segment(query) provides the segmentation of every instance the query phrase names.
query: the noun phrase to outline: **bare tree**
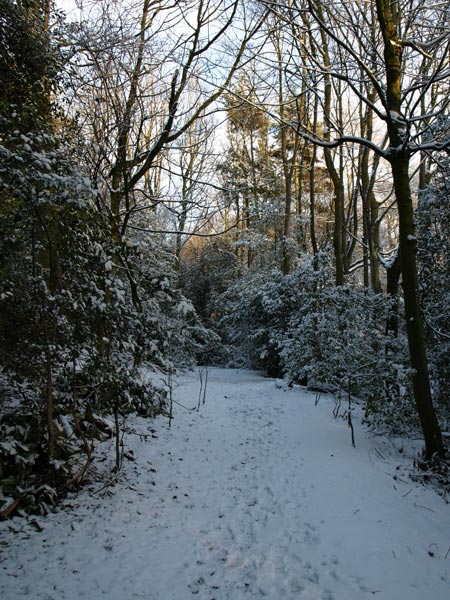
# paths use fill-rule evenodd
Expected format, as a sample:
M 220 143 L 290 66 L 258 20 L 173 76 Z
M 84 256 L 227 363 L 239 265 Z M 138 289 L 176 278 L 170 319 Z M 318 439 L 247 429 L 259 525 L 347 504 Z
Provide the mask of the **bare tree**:
M 134 7 L 119 6 L 116 11 L 109 3 L 100 4 L 101 13 L 93 16 L 81 30 L 75 41 L 78 51 L 76 59 L 84 77 L 79 86 L 78 96 L 85 105 L 77 108 L 84 118 L 84 129 L 95 145 L 97 152 L 94 161 L 103 191 L 103 209 L 109 212 L 113 239 L 119 240 L 124 236 L 137 205 L 137 200 L 146 195 L 150 208 L 156 199 L 152 181 L 152 171 L 160 169 L 162 157 L 176 140 L 189 130 L 200 116 L 217 109 L 215 104 L 229 84 L 242 61 L 248 44 L 256 35 L 263 21 L 260 15 L 249 16 L 240 0 L 225 4 L 216 0 L 209 0 L 166 3 L 159 0 L 142 0 L 139 15 Z
M 374 153 L 389 165 L 398 213 L 400 258 L 405 308 L 405 320 L 413 378 L 414 396 L 425 439 L 425 454 L 429 460 L 434 454 L 444 457 L 444 447 L 431 396 L 422 317 L 419 300 L 413 196 L 410 179 L 413 156 L 427 156 L 434 151 L 450 150 L 450 129 L 432 127 L 444 115 L 449 103 L 448 96 L 437 96 L 435 88 L 448 84 L 450 47 L 449 21 L 450 13 L 447 5 L 440 3 L 429 5 L 423 0 L 416 0 L 406 3 L 388 0 L 373 0 L 369 2 L 335 2 L 309 0 L 291 3 L 287 6 L 277 5 L 276 9 L 292 26 L 292 15 L 298 17 L 307 12 L 312 20 L 308 29 L 312 36 L 320 35 L 323 49 L 333 48 L 332 54 L 326 52 L 320 57 L 312 54 L 310 68 L 322 74 L 324 85 L 323 108 L 325 116 L 330 115 L 328 93 L 332 82 L 342 82 L 352 93 L 356 102 L 362 102 L 371 116 L 386 130 L 379 141 L 367 135 L 353 135 L 328 118 L 326 134 L 321 137 L 311 131 L 302 123 L 298 123 L 298 131 L 306 139 L 324 148 L 325 154 L 345 144 L 359 145 Z M 304 20 L 298 18 L 294 20 L 297 27 L 296 36 L 301 37 Z M 424 109 L 434 97 L 434 103 L 431 112 Z M 356 42 L 362 35 L 365 41 L 363 46 Z

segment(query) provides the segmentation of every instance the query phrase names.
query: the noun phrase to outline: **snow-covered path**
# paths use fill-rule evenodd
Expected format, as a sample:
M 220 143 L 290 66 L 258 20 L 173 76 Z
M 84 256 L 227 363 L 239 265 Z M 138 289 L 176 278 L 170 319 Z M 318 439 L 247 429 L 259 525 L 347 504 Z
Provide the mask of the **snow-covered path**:
M 388 439 L 370 437 L 357 425 L 357 448 L 352 447 L 346 422 L 332 417 L 333 399 L 323 396 L 316 406 L 315 395 L 248 371 L 210 369 L 205 405 L 196 413 L 177 407 L 170 431 L 164 418 L 151 423 L 141 419 L 135 422 L 136 431 L 148 433 L 147 426 L 156 429 L 158 438 L 145 441 L 134 434 L 127 439 L 137 461 L 125 463 L 126 478 L 116 485 L 112 495 L 102 498 L 84 492 L 70 502 L 76 510 L 60 510 L 42 521 L 44 532 L 35 532 L 15 519 L 12 526 L 24 530 L 14 536 L 4 522 L 0 531 L 0 597 L 6 600 L 74 600 L 80 598 L 118 600 L 235 600 L 257 598 L 272 600 L 363 600 L 370 597 L 385 600 L 450 599 L 450 508 L 437 494 L 406 479 L 403 466 L 411 463 L 411 457 L 400 453 Z M 196 405 L 200 388 L 196 372 L 183 377 L 174 397 L 188 408 Z

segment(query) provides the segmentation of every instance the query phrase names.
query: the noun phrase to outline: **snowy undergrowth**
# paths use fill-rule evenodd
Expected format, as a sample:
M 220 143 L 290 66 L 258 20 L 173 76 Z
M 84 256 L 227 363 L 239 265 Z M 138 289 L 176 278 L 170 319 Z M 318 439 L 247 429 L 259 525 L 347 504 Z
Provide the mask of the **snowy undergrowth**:
M 199 412 L 186 410 L 198 405 L 200 383 L 194 371 L 180 378 L 175 393 L 175 417 L 169 430 L 167 419 L 148 420 L 136 418 L 125 441 L 137 460 L 127 461 L 117 485 L 101 490 L 99 483 L 66 500 L 58 511 L 39 521 L 43 532 L 34 531 L 23 519 L 1 523 L 0 595 L 6 599 L 73 600 L 80 598 L 118 600 L 138 599 L 153 600 L 234 600 L 256 598 L 296 600 L 359 600 L 367 598 L 390 600 L 448 599 L 450 586 L 450 510 L 445 501 L 432 490 L 410 480 L 406 475 L 419 446 L 370 435 L 355 419 L 356 448 L 352 447 L 346 420 L 333 418 L 334 399 L 302 390 L 249 371 L 210 369 L 206 400 Z

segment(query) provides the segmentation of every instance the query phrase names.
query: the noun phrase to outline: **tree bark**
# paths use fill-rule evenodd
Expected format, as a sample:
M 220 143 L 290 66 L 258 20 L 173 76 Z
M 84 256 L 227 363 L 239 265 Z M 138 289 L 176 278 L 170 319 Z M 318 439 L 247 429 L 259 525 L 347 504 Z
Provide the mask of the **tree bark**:
M 391 335 L 396 338 L 398 337 L 399 325 L 399 301 L 398 297 L 399 291 L 399 282 L 401 273 L 400 254 L 399 249 L 392 263 L 392 264 L 387 267 L 387 279 L 386 292 L 389 305 L 388 310 L 388 314 L 386 322 L 386 335 Z

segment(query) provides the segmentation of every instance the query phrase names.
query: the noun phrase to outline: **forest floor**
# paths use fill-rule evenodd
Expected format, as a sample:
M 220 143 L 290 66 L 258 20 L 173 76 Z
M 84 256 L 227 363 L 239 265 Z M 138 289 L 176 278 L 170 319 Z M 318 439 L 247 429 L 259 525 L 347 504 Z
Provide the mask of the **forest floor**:
M 253 598 L 272 600 L 424 600 L 448 600 L 450 596 L 450 506 L 435 491 L 411 480 L 408 475 L 419 446 L 370 434 L 355 416 L 356 447 L 352 448 L 350 431 L 344 418 L 333 418 L 334 398 L 324 395 L 318 399 L 315 394 L 250 371 L 210 369 L 205 404 L 192 412 L 177 404 L 171 429 L 165 417 L 150 421 L 134 417 L 130 423 L 137 433 L 125 436 L 127 451 L 134 453 L 135 461 L 126 460 L 117 484 L 106 488 L 95 482 L 65 500 L 56 512 L 38 520 L 41 531 L 36 531 L 26 519 L 15 518 L 0 525 L 0 598 L 7 600 L 27 598 L 31 600 L 133 600 L 249 600 Z M 193 371 L 180 377 L 174 398 L 188 409 L 197 406 L 200 387 L 198 373 Z M 155 437 L 141 437 L 153 428 Z

